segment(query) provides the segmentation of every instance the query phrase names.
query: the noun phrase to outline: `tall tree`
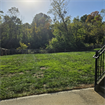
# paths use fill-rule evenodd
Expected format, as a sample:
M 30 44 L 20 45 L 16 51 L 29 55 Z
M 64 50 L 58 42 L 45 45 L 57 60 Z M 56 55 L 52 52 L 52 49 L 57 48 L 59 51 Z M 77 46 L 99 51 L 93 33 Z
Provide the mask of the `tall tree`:
M 61 22 L 63 22 L 64 27 L 67 32 L 68 32 L 67 26 L 66 23 L 65 18 L 67 11 L 66 12 L 67 1 L 65 0 L 52 0 L 51 7 L 52 5 L 52 9 L 51 9 L 47 12 L 50 13 L 54 15 L 54 20 L 56 21 L 54 22 L 59 21 L 60 18 Z
M 9 48 L 17 48 L 19 45 L 20 36 L 21 32 L 21 20 L 17 17 L 16 13 L 17 15 L 19 13 L 18 9 L 12 7 L 12 8 L 8 10 L 8 15 L 4 16 L 4 18 L 2 26 L 1 39 L 2 39 L 1 42 L 2 47 Z
M 54 47 L 54 45 L 58 45 L 58 48 L 63 51 L 70 50 L 72 48 L 73 48 L 74 45 L 73 34 L 71 34 L 71 31 L 67 28 L 69 28 L 68 26 L 70 23 L 70 16 L 65 15 L 67 14 L 67 4 L 70 3 L 66 0 L 52 0 L 51 5 L 52 8 L 47 12 L 50 13 L 54 15 L 54 19 L 53 30 L 53 34 L 55 35 L 55 39 L 52 39 L 50 42 L 51 45 L 53 49 Z M 58 44 L 53 44 L 55 43 L 60 43 Z M 57 46 L 56 47 L 57 49 Z
M 54 36 L 52 35 L 50 27 L 51 21 L 50 17 L 45 14 L 41 13 L 38 14 L 36 14 L 32 22 L 31 26 L 32 34 L 32 38 L 31 45 L 36 49 L 40 48 L 41 47 L 45 47 L 45 44 L 48 44 L 49 40 L 50 39 Z
M 32 24 L 33 26 L 36 22 L 36 26 L 39 27 L 40 25 L 44 25 L 43 26 L 47 23 L 51 21 L 50 17 L 45 14 L 41 13 L 37 14 L 36 14 L 32 22 Z

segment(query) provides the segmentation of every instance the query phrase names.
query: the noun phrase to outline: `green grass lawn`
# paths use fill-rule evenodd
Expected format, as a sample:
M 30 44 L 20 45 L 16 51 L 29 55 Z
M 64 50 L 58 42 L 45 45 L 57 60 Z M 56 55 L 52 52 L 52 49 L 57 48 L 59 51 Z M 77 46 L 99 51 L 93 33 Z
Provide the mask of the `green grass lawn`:
M 84 84 L 86 85 L 89 84 L 93 84 L 94 82 L 94 68 L 95 70 L 94 63 L 95 59 L 92 56 L 96 53 L 94 52 L 67 52 L 65 53 L 60 53 L 40 54 L 28 54 L 14 55 L 0 56 L 0 99 L 5 99 L 9 98 L 25 96 L 30 95 L 59 91 L 72 89 L 76 87 L 81 86 Z

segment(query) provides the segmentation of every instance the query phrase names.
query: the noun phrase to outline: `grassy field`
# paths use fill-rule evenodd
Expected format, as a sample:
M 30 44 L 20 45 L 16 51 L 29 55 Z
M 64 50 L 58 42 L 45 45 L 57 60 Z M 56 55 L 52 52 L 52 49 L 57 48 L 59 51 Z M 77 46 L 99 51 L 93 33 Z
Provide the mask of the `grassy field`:
M 0 99 L 5 99 L 9 98 L 25 96 L 37 94 L 52 92 L 60 91 L 65 90 L 73 89 L 77 87 L 95 83 L 94 82 L 94 63 L 95 59 L 91 57 L 96 53 L 94 52 L 67 52 L 65 53 L 60 53 L 40 54 L 28 54 L 14 55 L 0 56 Z

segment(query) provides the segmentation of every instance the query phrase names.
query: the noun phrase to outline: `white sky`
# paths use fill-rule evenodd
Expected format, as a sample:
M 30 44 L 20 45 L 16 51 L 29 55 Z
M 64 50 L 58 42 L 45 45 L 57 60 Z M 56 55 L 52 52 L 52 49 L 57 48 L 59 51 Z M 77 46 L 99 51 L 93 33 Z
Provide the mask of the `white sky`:
M 31 23 L 35 15 L 41 12 L 47 14 L 47 13 L 50 8 L 50 0 L 1 0 L 0 3 L 0 10 L 4 11 L 4 14 L 7 14 L 8 9 L 12 8 L 10 7 L 15 7 L 19 9 L 20 15 L 21 20 L 22 18 L 23 23 L 27 23 L 25 22 Z
M 35 15 L 42 12 L 43 13 L 49 15 L 50 17 L 54 17 L 50 14 L 47 14 L 48 10 L 52 7 L 50 7 L 51 0 L 0 0 L 0 11 L 1 9 L 4 13 L 4 15 L 7 14 L 8 9 L 12 8 L 10 7 L 15 7 L 19 9 L 20 14 L 20 18 L 24 24 L 25 23 L 28 22 L 28 23 L 32 23 L 32 21 Z M 105 9 L 105 0 L 70 0 L 70 4 L 69 2 L 67 9 L 68 13 L 67 15 L 71 15 L 71 19 L 73 19 L 73 18 L 78 16 L 80 17 L 86 14 L 87 14 L 87 15 L 91 13 L 91 12 L 98 11 L 100 12 L 102 9 Z M 105 22 L 105 17 L 104 20 Z

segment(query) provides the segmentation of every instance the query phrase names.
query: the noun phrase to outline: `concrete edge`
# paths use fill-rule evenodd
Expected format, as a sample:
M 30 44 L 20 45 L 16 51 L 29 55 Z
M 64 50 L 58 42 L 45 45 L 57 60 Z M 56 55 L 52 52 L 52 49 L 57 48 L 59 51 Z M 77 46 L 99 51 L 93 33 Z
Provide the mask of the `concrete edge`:
M 3 102 L 8 101 L 6 102 L 11 101 L 19 100 L 26 99 L 34 98 L 46 96 L 54 94 L 60 94 L 64 93 L 68 92 L 66 93 L 71 92 L 75 92 L 83 90 L 94 90 L 93 86 L 92 88 L 88 88 L 80 89 L 75 89 L 67 91 L 56 92 L 54 93 L 49 93 L 37 95 L 28 96 L 15 98 L 12 99 L 0 100 L 0 102 Z

